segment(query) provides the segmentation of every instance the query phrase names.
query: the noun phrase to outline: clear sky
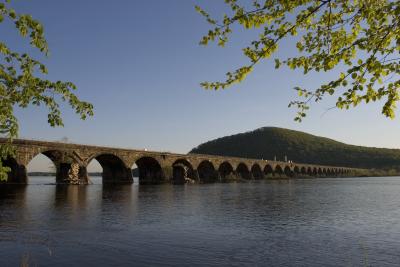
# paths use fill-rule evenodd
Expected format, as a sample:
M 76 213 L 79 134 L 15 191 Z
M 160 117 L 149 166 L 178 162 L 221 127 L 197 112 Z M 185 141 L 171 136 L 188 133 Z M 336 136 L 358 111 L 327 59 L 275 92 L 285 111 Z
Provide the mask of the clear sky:
M 30 13 L 44 24 L 51 54 L 49 58 L 38 57 L 50 68 L 48 78 L 74 82 L 78 88 L 77 95 L 95 105 L 95 116 L 82 122 L 67 106 L 63 106 L 65 128 L 52 128 L 47 125 L 46 110 L 39 108 L 30 108 L 16 111 L 20 124 L 20 137 L 47 140 L 59 140 L 66 136 L 70 142 L 120 147 L 179 152 L 185 153 L 199 144 L 214 138 L 255 129 L 264 126 L 275 126 L 299 130 L 352 144 L 381 147 L 400 148 L 400 118 L 391 121 L 380 114 L 381 103 L 365 105 L 349 111 L 332 110 L 324 112 L 334 104 L 333 98 L 313 106 L 306 120 L 300 124 L 293 121 L 295 110 L 287 107 L 289 101 L 296 98 L 296 93 L 292 88 L 297 85 L 315 87 L 331 77 L 327 74 L 310 74 L 306 76 L 287 69 L 275 70 L 273 60 L 261 64 L 245 82 L 224 91 L 207 91 L 200 88 L 200 81 L 223 79 L 226 72 L 246 62 L 240 50 L 250 39 L 251 34 L 238 30 L 225 49 L 212 45 L 204 48 L 197 43 L 209 27 L 205 21 L 194 9 L 196 3 L 216 14 L 221 14 L 224 10 L 223 0 L 120 0 L 116 1 L 96 0 L 70 0 L 66 1 L 42 0 L 15 0 L 13 6 L 20 12 Z M 21 51 L 34 51 L 27 46 L 21 46 L 22 39 L 16 35 L 11 27 L 0 25 L 1 38 L 6 38 L 9 45 Z M 296 53 L 293 41 L 282 42 L 279 52 L 280 57 Z

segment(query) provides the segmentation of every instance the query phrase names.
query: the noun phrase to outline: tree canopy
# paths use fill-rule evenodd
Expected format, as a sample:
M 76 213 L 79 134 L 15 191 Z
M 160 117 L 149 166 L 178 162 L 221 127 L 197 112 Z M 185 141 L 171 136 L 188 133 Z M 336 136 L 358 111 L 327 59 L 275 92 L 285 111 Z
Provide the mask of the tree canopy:
M 36 106 L 42 105 L 48 108 L 48 123 L 54 127 L 63 125 L 59 103 L 66 102 L 71 106 L 82 119 L 93 115 L 93 106 L 89 103 L 81 100 L 72 92 L 77 88 L 72 82 L 55 81 L 51 81 L 44 78 L 48 71 L 45 65 L 34 59 L 26 53 L 20 53 L 12 50 L 4 41 L 0 40 L 0 136 L 8 138 L 10 142 L 18 136 L 18 121 L 14 114 L 15 107 L 25 108 L 31 105 Z M 0 23 L 9 22 L 14 25 L 16 29 L 22 37 L 29 39 L 30 45 L 38 49 L 44 56 L 48 56 L 49 51 L 47 42 L 44 35 L 44 27 L 39 21 L 34 19 L 31 15 L 17 13 L 10 5 L 10 0 L 0 0 Z M 8 145 L 4 145 L 0 147 L 0 180 L 8 178 L 6 172 L 8 168 L 2 165 L 1 159 L 6 159 L 12 152 L 12 146 Z
M 214 18 L 206 11 L 197 5 L 196 10 L 202 15 L 212 27 L 206 35 L 201 39 L 200 44 L 205 46 L 214 41 L 223 48 L 227 43 L 235 26 L 248 30 L 258 30 L 258 38 L 249 41 L 249 45 L 243 48 L 243 55 L 248 58 L 249 63 L 233 71 L 227 73 L 225 81 L 207 82 L 200 83 L 206 89 L 225 89 L 236 83 L 242 82 L 255 66 L 264 60 L 270 59 L 275 61 L 275 67 L 279 68 L 286 65 L 291 69 L 300 69 L 306 74 L 313 71 L 318 72 L 338 71 L 337 78 L 313 88 L 294 87 L 301 99 L 290 102 L 289 107 L 294 105 L 298 110 L 295 120 L 300 121 L 305 117 L 311 101 L 320 101 L 326 96 L 332 95 L 336 96 L 336 107 L 342 109 L 348 109 L 356 106 L 363 102 L 368 103 L 372 101 L 385 100 L 381 111 L 386 117 L 395 118 L 396 103 L 400 100 L 399 92 L 400 56 L 400 1 L 384 0 L 258 0 L 250 1 L 224 0 L 230 14 L 224 14 L 221 19 Z M 278 49 L 280 42 L 288 38 L 292 38 L 298 52 L 298 56 L 286 58 L 273 58 Z

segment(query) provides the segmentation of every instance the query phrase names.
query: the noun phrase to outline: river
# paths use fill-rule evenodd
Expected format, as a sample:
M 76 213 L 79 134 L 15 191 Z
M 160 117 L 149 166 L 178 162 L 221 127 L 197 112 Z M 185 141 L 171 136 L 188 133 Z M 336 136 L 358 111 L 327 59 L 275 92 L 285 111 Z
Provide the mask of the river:
M 245 183 L 215 184 L 177 186 L 170 185 L 154 186 L 127 185 L 123 186 L 102 186 L 100 178 L 93 178 L 95 185 L 83 186 L 57 186 L 53 184 L 55 178 L 41 177 L 32 177 L 28 186 L 0 186 L 0 266 L 19 266 L 22 262 L 32 266 L 400 266 L 400 179 L 395 177 L 369 178 L 305 179 L 283 181 L 257 181 Z

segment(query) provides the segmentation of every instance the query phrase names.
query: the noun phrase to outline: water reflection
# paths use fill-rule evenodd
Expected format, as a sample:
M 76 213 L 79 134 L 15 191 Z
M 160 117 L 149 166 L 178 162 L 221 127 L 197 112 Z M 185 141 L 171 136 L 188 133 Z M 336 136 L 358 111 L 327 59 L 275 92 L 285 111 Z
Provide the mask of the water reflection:
M 281 266 L 366 266 L 397 266 L 400 261 L 400 211 L 399 206 L 400 178 L 363 178 L 359 179 L 324 179 L 239 183 L 172 186 L 105 185 L 97 184 L 89 186 L 69 186 L 42 184 L 38 185 L 0 187 L 0 266 L 18 266 L 24 254 L 29 253 L 34 266 L 75 266 L 79 265 L 96 266 L 175 266 L 179 265 L 194 266 L 252 266 L 256 265 Z
M 26 196 L 27 186 L 5 185 L 0 185 L 0 228 L 11 229 L 16 229 L 19 221 L 26 221 L 27 214 L 26 209 Z
M 3 205 L 7 205 L 11 203 L 16 204 L 14 203 L 24 202 L 25 200 L 25 193 L 28 186 L 26 185 L 12 185 L 2 184 L 0 187 L 0 207 Z M 14 200 L 15 201 L 10 201 L 10 200 Z
M 53 188 L 55 188 L 55 206 L 58 207 L 63 207 L 67 206 L 73 210 L 75 211 L 79 210 L 84 209 L 87 203 L 87 193 L 88 187 L 86 186 L 75 186 L 61 185 L 57 185 Z
M 114 185 L 110 184 L 111 185 L 103 185 L 102 188 L 102 198 L 103 202 L 107 203 L 110 202 L 125 205 L 132 202 L 136 200 L 137 196 L 138 188 L 137 186 L 125 185 L 117 185 L 119 184 Z

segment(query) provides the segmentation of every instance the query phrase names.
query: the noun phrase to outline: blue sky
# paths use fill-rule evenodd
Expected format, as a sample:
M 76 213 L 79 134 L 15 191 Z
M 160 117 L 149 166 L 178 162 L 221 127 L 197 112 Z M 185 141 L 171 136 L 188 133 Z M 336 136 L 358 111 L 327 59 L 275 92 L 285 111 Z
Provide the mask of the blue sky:
M 48 78 L 75 82 L 78 87 L 77 95 L 95 105 L 95 116 L 82 122 L 67 106 L 63 106 L 65 128 L 52 128 L 47 125 L 46 109 L 30 108 L 16 111 L 20 124 L 20 137 L 49 140 L 59 140 L 66 136 L 71 142 L 109 146 L 179 152 L 185 153 L 202 142 L 222 136 L 251 130 L 264 126 L 275 126 L 299 130 L 353 144 L 382 147 L 400 148 L 400 119 L 390 120 L 380 114 L 381 103 L 360 106 L 356 109 L 348 111 L 333 110 L 324 112 L 334 104 L 334 99 L 328 99 L 317 105 L 313 105 L 306 120 L 300 124 L 293 121 L 295 110 L 287 107 L 289 101 L 296 98 L 296 93 L 292 88 L 297 85 L 315 87 L 332 76 L 326 73 L 305 75 L 285 69 L 275 70 L 273 60 L 260 64 L 244 83 L 223 91 L 207 91 L 200 88 L 200 81 L 223 79 L 226 72 L 246 62 L 240 50 L 254 33 L 237 31 L 226 48 L 220 48 L 214 45 L 203 47 L 197 44 L 209 27 L 202 17 L 195 12 L 194 5 L 199 4 L 215 14 L 221 14 L 224 10 L 223 0 L 155 0 L 137 1 L 73 0 L 65 1 L 43 0 L 15 0 L 13 6 L 19 11 L 30 13 L 44 24 L 51 54 L 49 58 L 44 58 L 25 45 L 21 45 L 22 39 L 14 33 L 13 29 L 5 24 L 0 27 L 1 35 L 6 37 L 9 45 L 20 51 L 32 52 L 49 67 Z M 294 42 L 289 40 L 282 43 L 278 55 L 286 56 L 295 54 Z

